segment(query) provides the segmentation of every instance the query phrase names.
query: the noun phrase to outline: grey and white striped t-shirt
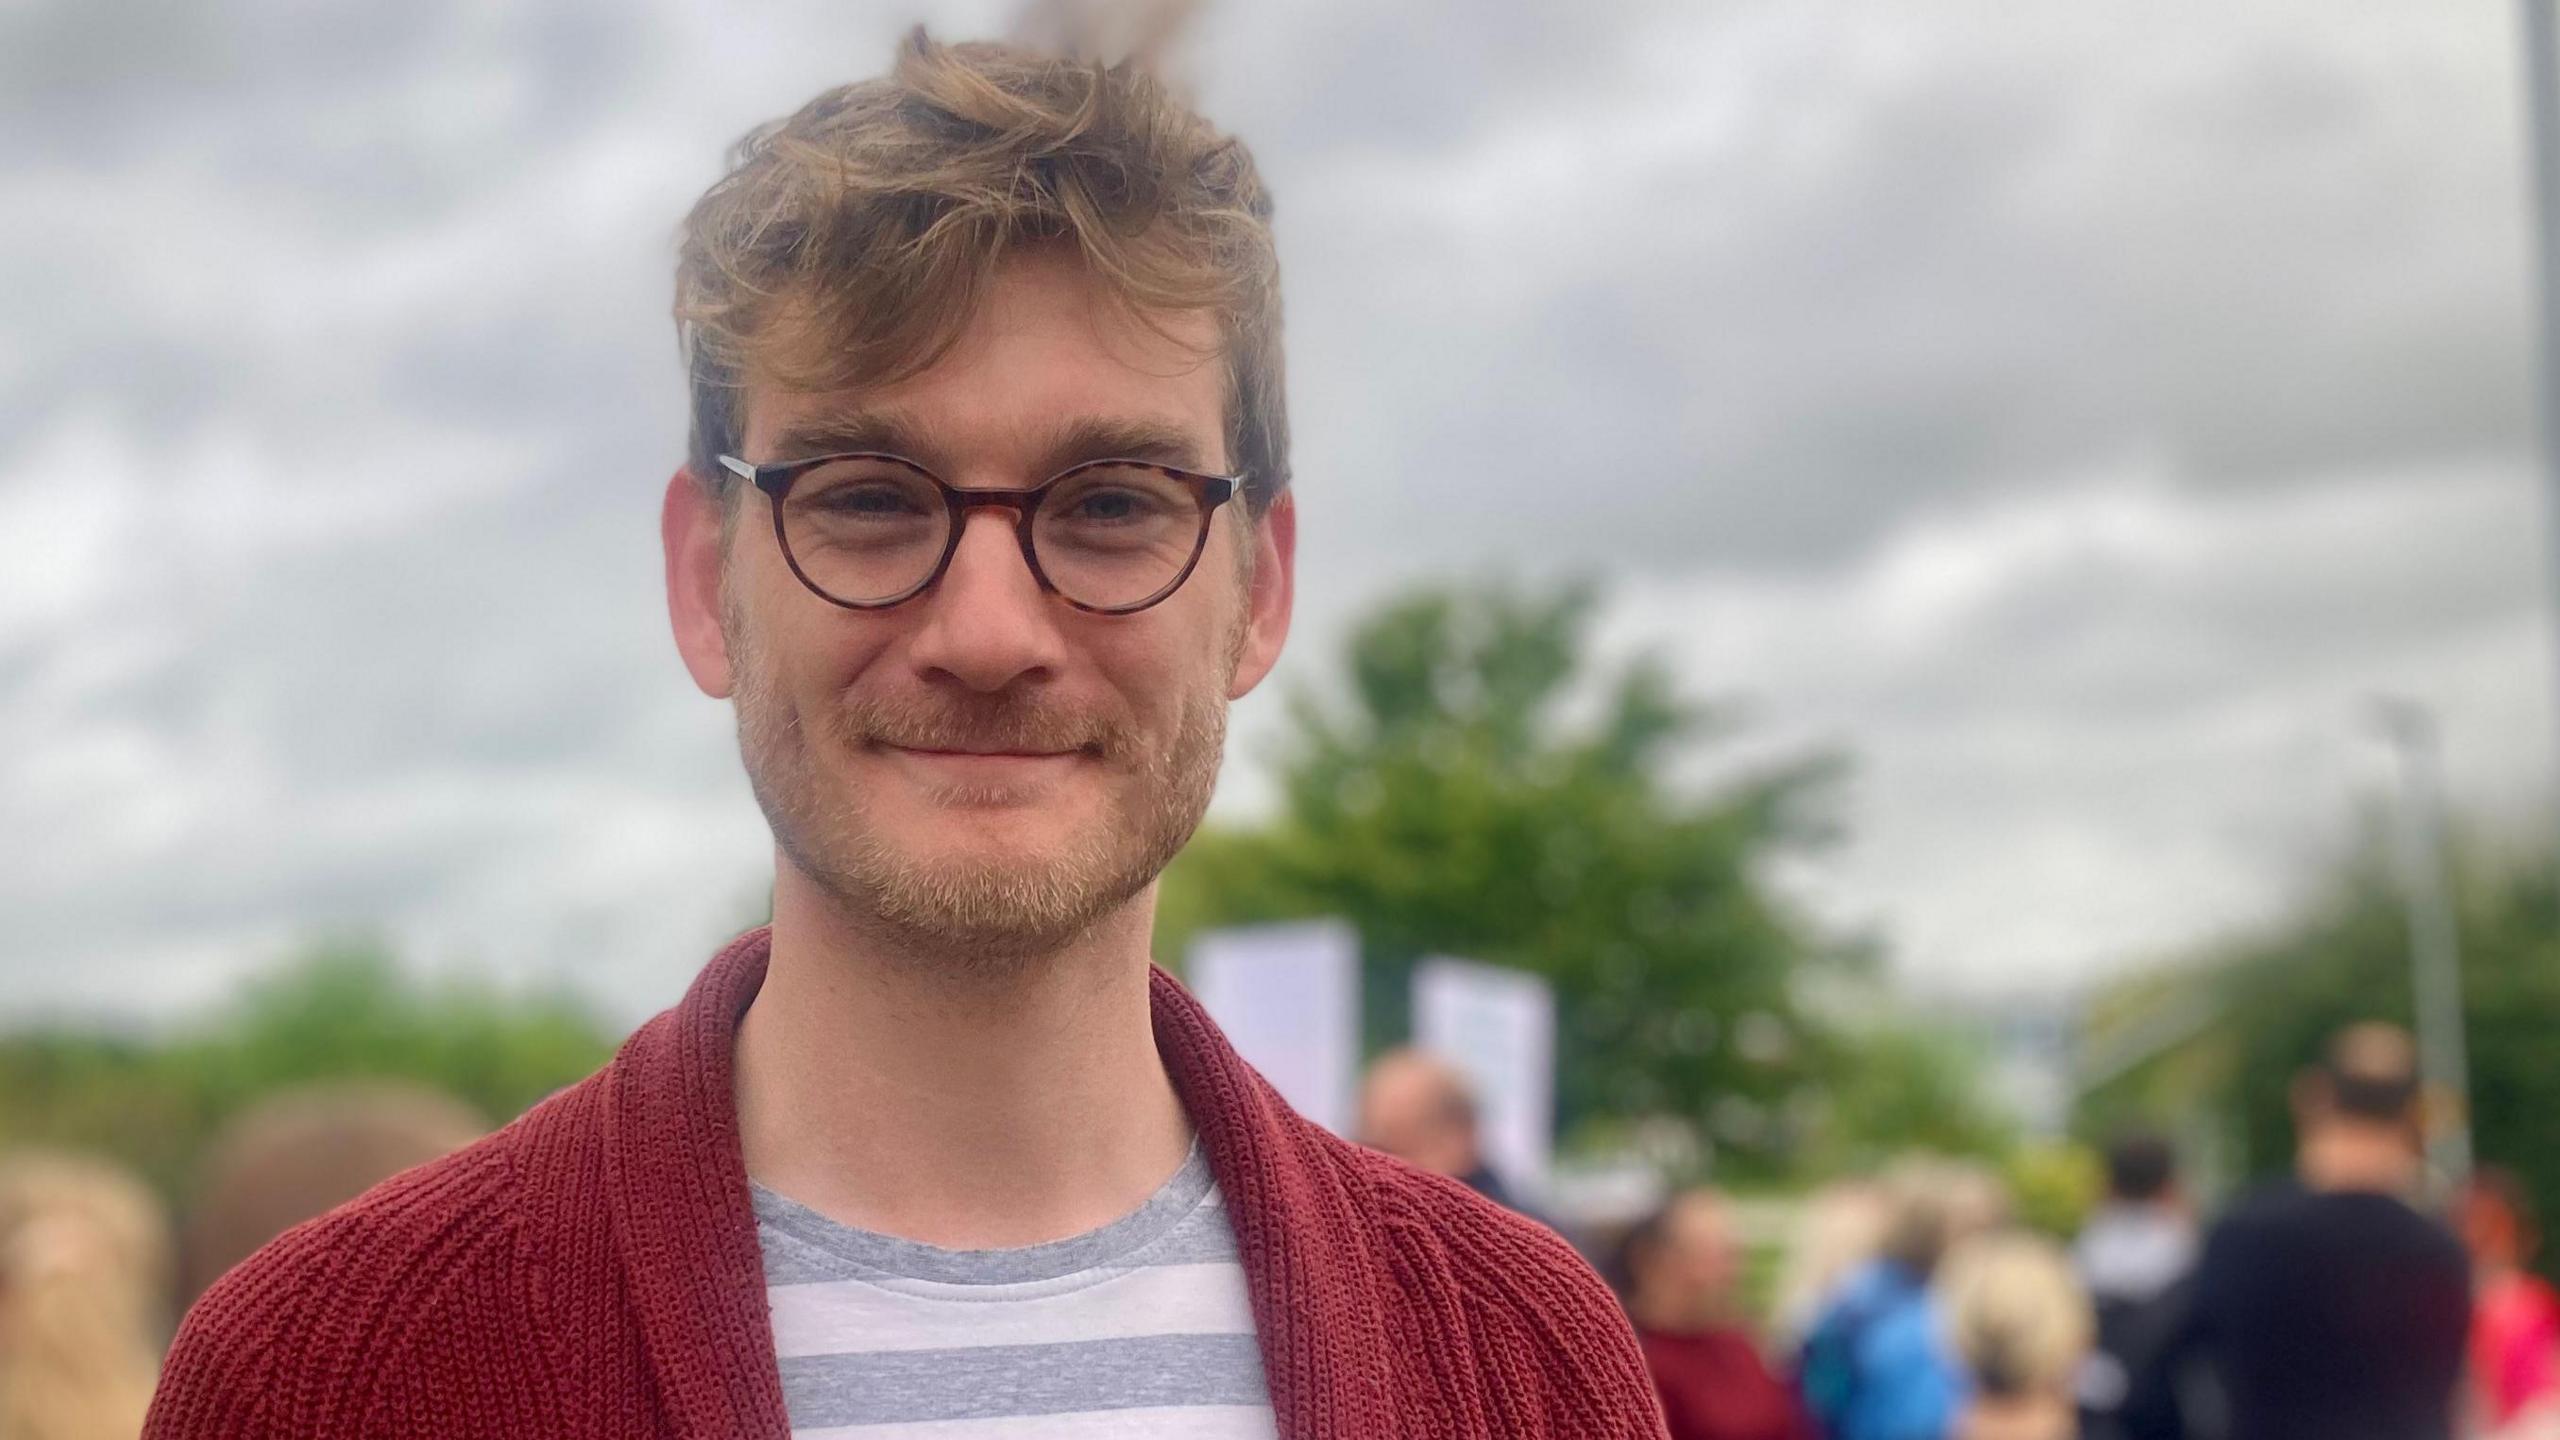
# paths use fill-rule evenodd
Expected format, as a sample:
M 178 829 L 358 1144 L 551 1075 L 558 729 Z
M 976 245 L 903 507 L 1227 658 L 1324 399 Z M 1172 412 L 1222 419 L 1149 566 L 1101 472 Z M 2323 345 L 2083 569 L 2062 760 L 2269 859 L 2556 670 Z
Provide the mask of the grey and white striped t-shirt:
M 782 1384 L 794 1436 L 801 1440 L 1086 1440 L 1105 1436 L 1135 1440 L 1268 1440 L 1276 1434 L 1243 1271 L 1221 1196 L 1196 1143 L 1189 1159 L 1138 1211 L 1085 1235 L 1018 1249 L 957 1252 L 843 1226 L 758 1185 L 754 1200 Z

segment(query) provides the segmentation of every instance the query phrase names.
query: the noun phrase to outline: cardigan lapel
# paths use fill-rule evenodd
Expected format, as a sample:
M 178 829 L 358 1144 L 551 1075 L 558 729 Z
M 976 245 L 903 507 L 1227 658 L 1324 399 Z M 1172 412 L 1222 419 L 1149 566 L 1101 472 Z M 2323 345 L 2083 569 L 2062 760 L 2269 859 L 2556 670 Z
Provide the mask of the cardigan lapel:
M 769 953 L 769 931 L 744 934 L 714 957 L 679 1004 L 637 1031 L 607 1071 L 605 1183 L 624 1280 L 663 1404 L 677 1435 L 693 1440 L 788 1436 L 751 1199 L 735 1113 L 733 1066 L 736 1027 L 760 987 Z M 1243 1263 L 1279 1433 L 1289 1440 L 1377 1440 L 1398 1430 L 1385 1296 L 1393 1284 L 1384 1262 L 1364 1244 L 1373 1224 L 1316 1132 L 1234 1051 L 1196 1000 L 1160 968 L 1152 974 L 1151 1003 L 1157 1045 L 1226 1200 Z
M 680 1003 L 636 1032 L 610 1067 L 605 1178 L 623 1275 L 663 1406 L 676 1434 L 694 1440 L 788 1436 L 751 1199 L 736 1120 L 732 1075 L 735 1028 L 761 984 L 769 951 L 769 933 L 759 928 L 726 946 L 703 971 Z
M 1151 977 L 1156 1042 L 1221 1188 L 1241 1254 L 1279 1433 L 1288 1440 L 1372 1440 L 1397 1434 L 1400 1410 L 1390 1363 L 1390 1331 L 1383 1299 L 1393 1285 L 1385 1262 L 1365 1244 L 1374 1224 L 1328 1149 L 1334 1142 L 1301 1117 L 1234 1051 L 1199 1002 L 1160 968 Z

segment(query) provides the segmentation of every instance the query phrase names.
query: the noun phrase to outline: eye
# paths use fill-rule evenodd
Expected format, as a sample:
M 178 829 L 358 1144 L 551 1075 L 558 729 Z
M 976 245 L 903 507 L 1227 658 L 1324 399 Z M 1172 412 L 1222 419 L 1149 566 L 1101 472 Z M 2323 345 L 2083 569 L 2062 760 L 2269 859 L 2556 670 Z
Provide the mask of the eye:
M 1076 496 L 1070 503 L 1069 514 L 1072 519 L 1088 523 L 1126 522 L 1145 518 L 1159 507 L 1155 498 L 1140 491 L 1117 487 L 1099 487 Z
M 894 483 L 874 481 L 840 485 L 827 488 L 817 497 L 820 504 L 831 510 L 858 516 L 896 517 L 916 514 L 921 509 L 917 498 L 909 488 Z

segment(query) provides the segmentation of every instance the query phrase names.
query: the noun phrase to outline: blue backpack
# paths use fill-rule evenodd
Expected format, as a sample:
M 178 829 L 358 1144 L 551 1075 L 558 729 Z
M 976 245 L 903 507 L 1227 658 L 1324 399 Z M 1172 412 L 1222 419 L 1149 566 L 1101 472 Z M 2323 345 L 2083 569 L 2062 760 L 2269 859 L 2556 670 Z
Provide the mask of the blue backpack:
M 1823 1315 L 1803 1342 L 1797 1358 L 1796 1383 L 1806 1408 L 1826 1440 L 1840 1440 L 1851 1403 L 1860 1388 L 1859 1350 L 1879 1311 L 1892 1299 L 1889 1292 L 1876 1288 L 1836 1305 Z

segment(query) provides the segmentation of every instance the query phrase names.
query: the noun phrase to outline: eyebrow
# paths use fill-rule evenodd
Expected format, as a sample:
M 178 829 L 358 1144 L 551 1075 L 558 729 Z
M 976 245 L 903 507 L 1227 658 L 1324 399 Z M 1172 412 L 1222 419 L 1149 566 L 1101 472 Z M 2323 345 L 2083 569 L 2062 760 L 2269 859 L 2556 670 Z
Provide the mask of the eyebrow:
M 878 452 L 925 459 L 920 435 L 900 416 L 884 412 L 853 412 L 816 417 L 784 425 L 774 439 L 774 461 L 781 462 L 838 453 Z
M 1178 425 L 1141 418 L 1086 416 L 1059 425 L 1039 449 L 1041 474 L 1025 478 L 1033 481 L 1093 459 L 1130 459 L 1195 471 L 1207 470 L 1207 458 L 1198 439 Z M 885 411 L 838 413 L 783 425 L 773 441 L 775 463 L 837 453 L 872 452 L 899 455 L 938 470 L 947 458 L 905 415 Z
M 1060 427 L 1042 453 L 1053 472 L 1085 461 L 1108 458 L 1138 460 L 1194 471 L 1205 470 L 1207 458 L 1196 438 L 1183 428 L 1157 421 L 1128 418 L 1085 417 Z

